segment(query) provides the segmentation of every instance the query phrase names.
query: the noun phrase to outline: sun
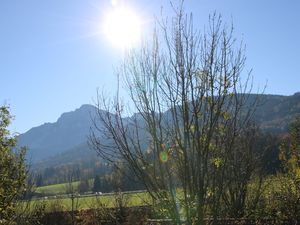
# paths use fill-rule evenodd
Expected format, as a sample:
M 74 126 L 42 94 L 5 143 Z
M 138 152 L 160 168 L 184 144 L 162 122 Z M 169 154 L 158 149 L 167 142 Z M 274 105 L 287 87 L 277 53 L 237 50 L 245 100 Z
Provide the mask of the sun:
M 137 14 L 131 10 L 127 8 L 116 8 L 112 11 L 107 14 L 104 23 L 104 33 L 108 39 L 115 47 L 124 48 L 129 48 L 134 46 L 140 40 L 141 32 L 141 21 Z

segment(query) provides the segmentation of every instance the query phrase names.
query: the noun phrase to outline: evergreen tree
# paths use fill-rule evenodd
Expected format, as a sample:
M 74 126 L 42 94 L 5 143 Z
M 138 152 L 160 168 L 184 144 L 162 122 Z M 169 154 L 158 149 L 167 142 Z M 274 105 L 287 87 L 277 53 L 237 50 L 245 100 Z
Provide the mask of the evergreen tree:
M 39 173 L 36 178 L 36 186 L 38 187 L 43 186 L 43 178 L 41 174 Z
M 99 175 L 96 175 L 94 179 L 93 190 L 93 192 L 97 192 L 101 190 L 101 180 Z

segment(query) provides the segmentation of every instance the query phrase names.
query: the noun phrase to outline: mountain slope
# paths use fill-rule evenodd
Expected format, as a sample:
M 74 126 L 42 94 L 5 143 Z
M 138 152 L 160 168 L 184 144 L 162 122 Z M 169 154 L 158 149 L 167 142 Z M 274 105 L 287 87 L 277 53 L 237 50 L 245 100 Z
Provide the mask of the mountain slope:
M 261 105 L 257 109 L 255 114 L 255 118 L 258 123 L 264 131 L 273 133 L 278 134 L 286 132 L 288 128 L 288 125 L 293 118 L 300 116 L 300 92 L 290 96 L 270 95 L 260 95 L 261 101 Z
M 18 138 L 18 146 L 27 146 L 29 150 L 28 153 L 30 158 L 33 162 L 39 160 L 46 158 L 65 151 L 77 146 L 86 142 L 90 129 L 92 122 L 91 118 L 95 115 L 96 109 L 93 105 L 84 105 L 74 111 L 62 114 L 60 118 L 54 123 L 47 123 L 37 127 L 30 129 L 27 133 L 21 134 Z

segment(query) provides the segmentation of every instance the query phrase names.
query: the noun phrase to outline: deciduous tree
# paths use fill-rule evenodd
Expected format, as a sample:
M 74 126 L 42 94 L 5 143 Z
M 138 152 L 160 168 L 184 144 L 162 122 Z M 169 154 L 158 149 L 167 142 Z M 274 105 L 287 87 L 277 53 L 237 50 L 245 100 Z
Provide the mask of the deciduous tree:
M 225 203 L 232 206 L 237 203 L 244 208 L 245 192 L 255 170 L 252 169 L 254 162 L 252 143 L 247 138 L 247 128 L 252 126 L 252 116 L 257 103 L 256 99 L 249 100 L 251 85 L 249 72 L 242 76 L 245 61 L 244 46 L 237 44 L 233 36 L 233 28 L 223 24 L 221 17 L 215 14 L 209 18 L 209 23 L 203 32 L 195 28 L 192 15 L 185 14 L 182 5 L 174 9 L 175 15 L 171 21 L 161 20 L 153 35 L 153 39 L 139 49 L 128 52 L 120 69 L 119 77 L 123 78 L 136 114 L 130 118 L 126 117 L 128 113 L 119 94 L 110 103 L 105 96 L 99 96 L 98 116 L 94 123 L 95 127 L 91 137 L 91 142 L 101 157 L 117 165 L 123 162 L 142 182 L 153 199 L 154 208 L 164 217 L 171 218 L 175 224 L 181 224 L 182 219 L 187 224 L 204 224 L 204 216 L 213 216 L 216 220 L 222 213 L 221 206 Z M 224 200 L 231 188 L 235 188 L 235 194 L 240 194 L 238 203 L 235 199 Z
M 15 208 L 17 199 L 25 192 L 26 184 L 26 178 L 25 153 L 25 149 L 22 149 L 19 151 L 14 150 L 16 143 L 16 138 L 10 135 L 8 128 L 12 118 L 9 112 L 9 108 L 6 106 L 1 106 L 0 109 L 0 224 L 13 224 L 14 219 L 15 215 Z

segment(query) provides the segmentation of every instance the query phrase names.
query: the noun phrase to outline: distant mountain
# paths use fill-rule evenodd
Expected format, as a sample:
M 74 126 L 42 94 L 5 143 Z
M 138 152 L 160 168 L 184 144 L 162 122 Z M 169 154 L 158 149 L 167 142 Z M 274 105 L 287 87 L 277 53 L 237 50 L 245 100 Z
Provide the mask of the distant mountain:
M 95 116 L 96 108 L 91 105 L 83 105 L 78 109 L 71 112 L 63 113 L 58 120 L 54 123 L 46 123 L 40 126 L 31 129 L 18 137 L 18 146 L 27 146 L 29 150 L 28 152 L 28 156 L 33 162 L 50 157 L 74 148 L 79 145 L 84 145 L 87 140 L 92 122 L 91 118 Z
M 27 146 L 29 150 L 29 157 L 34 162 L 40 161 L 46 165 L 53 166 L 65 163 L 70 163 L 87 158 L 97 156 L 94 151 L 89 149 L 87 142 L 88 137 L 92 123 L 92 119 L 95 115 L 96 111 L 95 107 L 91 105 L 84 105 L 72 112 L 63 113 L 56 123 L 48 123 L 31 129 L 27 132 L 19 136 L 18 143 L 21 146 Z M 270 95 L 251 95 L 249 99 L 252 100 L 259 96 L 261 104 L 258 107 L 255 114 L 255 118 L 263 130 L 269 132 L 279 134 L 287 131 L 288 123 L 295 117 L 300 115 L 300 93 L 296 93 L 292 96 Z M 136 118 L 140 115 L 135 114 L 132 116 Z M 126 120 L 131 118 L 129 116 Z

